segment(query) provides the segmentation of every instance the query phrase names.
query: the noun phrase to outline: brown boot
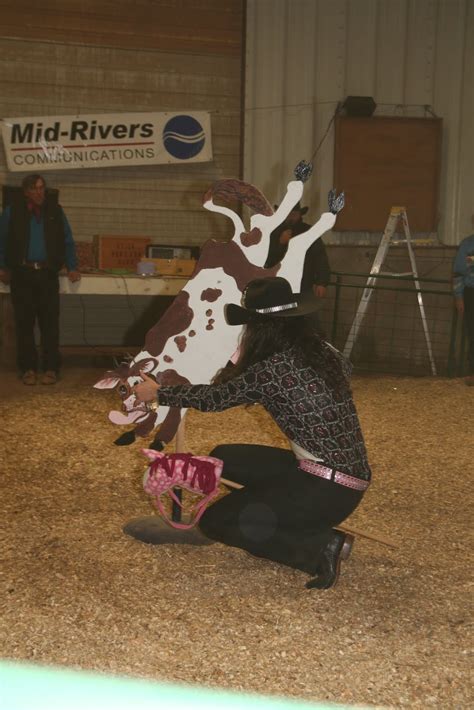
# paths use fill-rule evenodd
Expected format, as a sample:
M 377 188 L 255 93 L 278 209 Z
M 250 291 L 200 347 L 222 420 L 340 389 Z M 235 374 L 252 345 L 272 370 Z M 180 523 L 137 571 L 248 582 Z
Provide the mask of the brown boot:
M 45 385 L 49 385 L 56 384 L 57 380 L 57 376 L 55 372 L 51 370 L 47 370 L 43 375 L 41 382 L 41 383 Z
M 37 383 L 37 375 L 35 371 L 31 370 L 27 370 L 22 376 L 22 380 L 23 384 L 28 385 L 36 385 Z

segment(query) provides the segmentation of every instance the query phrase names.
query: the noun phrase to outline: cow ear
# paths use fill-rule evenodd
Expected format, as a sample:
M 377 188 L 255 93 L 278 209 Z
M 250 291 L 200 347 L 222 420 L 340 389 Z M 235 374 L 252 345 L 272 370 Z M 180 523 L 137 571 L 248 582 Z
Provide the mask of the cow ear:
M 158 458 L 162 458 L 163 454 L 159 452 L 152 449 L 147 449 L 145 448 L 141 450 L 144 455 L 151 461 L 153 461 L 157 459 Z
M 120 382 L 120 378 L 113 376 L 115 377 L 105 377 L 94 384 L 94 388 L 101 389 L 112 389 Z

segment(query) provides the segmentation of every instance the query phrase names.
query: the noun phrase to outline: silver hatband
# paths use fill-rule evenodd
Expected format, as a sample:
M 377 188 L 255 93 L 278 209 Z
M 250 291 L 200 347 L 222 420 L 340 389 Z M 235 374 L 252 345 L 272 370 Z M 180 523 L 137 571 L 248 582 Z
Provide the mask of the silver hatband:
M 271 313 L 297 308 L 298 304 L 294 301 L 293 303 L 282 305 L 271 307 L 260 309 L 255 309 L 256 312 L 262 314 L 267 313 Z

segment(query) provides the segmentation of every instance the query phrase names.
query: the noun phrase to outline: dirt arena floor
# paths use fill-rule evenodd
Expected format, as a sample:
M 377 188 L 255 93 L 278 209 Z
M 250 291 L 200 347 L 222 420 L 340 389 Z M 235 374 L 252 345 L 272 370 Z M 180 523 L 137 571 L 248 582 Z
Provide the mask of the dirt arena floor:
M 118 405 L 118 395 L 90 387 L 105 369 L 68 367 L 57 386 L 24 387 L 11 370 L 1 372 L 1 508 L 0 657 L 158 680 L 320 701 L 394 708 L 472 708 L 474 703 L 470 688 L 471 551 L 469 503 L 473 463 L 474 389 L 455 379 L 375 377 L 354 378 L 353 387 L 374 474 L 373 484 L 347 525 L 393 540 L 395 548 L 359 536 L 336 588 L 326 591 L 306 590 L 304 574 L 217 544 L 206 547 L 145 545 L 123 535 L 121 526 L 131 518 L 153 513 L 141 484 L 144 462 L 138 444 L 120 448 L 111 443 L 123 430 L 108 423 L 107 412 Z M 286 445 L 278 430 L 260 407 L 234 409 L 220 414 L 189 413 L 186 426 L 186 448 L 200 455 L 221 441 Z

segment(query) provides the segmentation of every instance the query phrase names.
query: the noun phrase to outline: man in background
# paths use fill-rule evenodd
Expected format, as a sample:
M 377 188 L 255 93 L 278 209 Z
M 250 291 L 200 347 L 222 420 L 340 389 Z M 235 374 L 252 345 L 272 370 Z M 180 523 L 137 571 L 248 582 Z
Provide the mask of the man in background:
M 474 386 L 474 234 L 465 238 L 460 244 L 454 261 L 453 270 L 453 288 L 457 312 L 463 316 L 466 328 L 468 340 L 468 363 L 469 373 L 465 380 L 467 386 Z
M 323 298 L 326 294 L 327 286 L 330 280 L 330 269 L 327 254 L 323 240 L 319 238 L 307 250 L 304 262 L 301 286 L 301 293 L 312 291 L 317 298 Z M 303 222 L 303 216 L 307 213 L 308 207 L 301 207 L 299 201 L 287 216 L 286 220 L 271 233 L 269 251 L 265 267 L 269 268 L 280 262 L 287 252 L 289 241 L 310 229 L 311 225 Z M 313 314 L 314 323 L 322 336 L 321 329 L 317 315 Z
M 57 200 L 57 193 L 47 191 L 45 181 L 41 175 L 33 174 L 24 178 L 21 191 L 4 210 L 0 222 L 0 280 L 10 286 L 16 328 L 17 362 L 24 385 L 33 385 L 37 383 L 39 363 L 34 334 L 35 324 L 37 320 L 41 337 L 41 354 L 42 384 L 56 384 L 60 366 L 59 339 L 59 272 L 65 264 L 70 282 L 78 281 L 81 277 L 78 271 L 74 243 L 70 226 L 62 209 Z

